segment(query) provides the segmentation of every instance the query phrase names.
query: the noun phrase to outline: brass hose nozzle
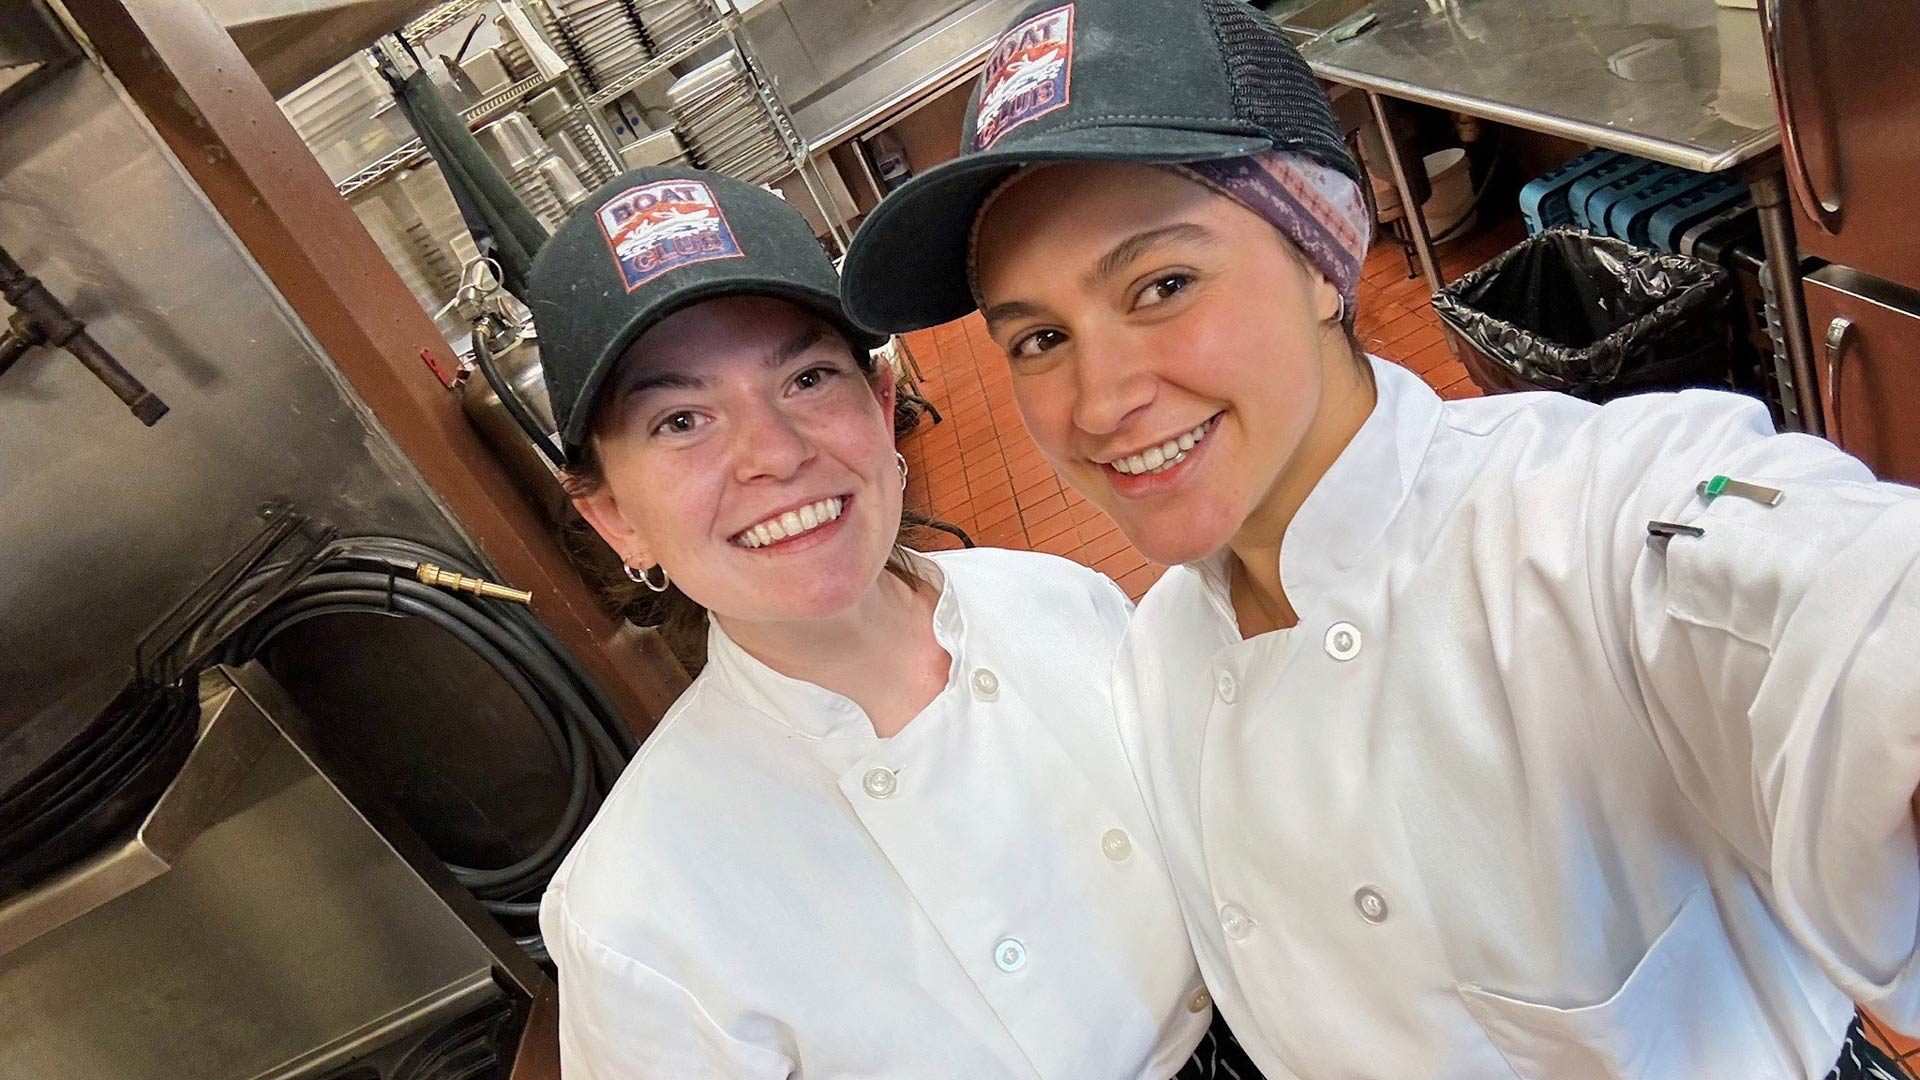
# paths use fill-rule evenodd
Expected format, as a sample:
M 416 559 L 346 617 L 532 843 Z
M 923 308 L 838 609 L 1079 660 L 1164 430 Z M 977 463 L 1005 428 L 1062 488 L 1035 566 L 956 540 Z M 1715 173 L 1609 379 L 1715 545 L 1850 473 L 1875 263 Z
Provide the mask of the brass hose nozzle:
M 514 602 L 529 606 L 534 595 L 529 591 L 521 590 L 442 569 L 434 564 L 424 563 L 417 566 L 416 575 L 419 581 L 427 585 L 452 590 L 468 592 L 484 597 Z

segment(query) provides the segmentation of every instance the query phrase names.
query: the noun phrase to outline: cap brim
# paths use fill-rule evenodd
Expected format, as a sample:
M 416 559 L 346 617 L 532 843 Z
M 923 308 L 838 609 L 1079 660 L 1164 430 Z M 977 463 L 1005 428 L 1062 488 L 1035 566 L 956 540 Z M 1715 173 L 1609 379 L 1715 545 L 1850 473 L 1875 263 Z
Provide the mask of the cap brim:
M 810 312 L 837 329 L 853 347 L 869 351 L 880 348 L 889 338 L 853 322 L 844 311 L 838 295 L 779 279 L 726 278 L 691 285 L 662 302 L 641 310 L 611 338 L 608 346 L 596 360 L 578 395 L 587 407 L 575 409 L 565 430 L 559 432 L 565 457 L 573 462 L 585 441 L 594 403 L 606 379 L 614 372 L 630 345 L 651 327 L 677 311 L 698 302 L 724 296 L 753 295 L 782 299 Z
M 970 313 L 976 306 L 968 281 L 969 238 L 980 206 L 1000 183 L 1024 166 L 1077 161 L 1111 161 L 1147 164 L 1176 164 L 1239 157 L 1271 149 L 1271 139 L 1259 136 L 1144 126 L 1099 126 L 1055 133 L 959 158 L 931 169 L 884 198 L 857 231 L 842 267 L 842 299 L 848 315 L 862 325 L 886 333 L 901 333 L 947 322 Z

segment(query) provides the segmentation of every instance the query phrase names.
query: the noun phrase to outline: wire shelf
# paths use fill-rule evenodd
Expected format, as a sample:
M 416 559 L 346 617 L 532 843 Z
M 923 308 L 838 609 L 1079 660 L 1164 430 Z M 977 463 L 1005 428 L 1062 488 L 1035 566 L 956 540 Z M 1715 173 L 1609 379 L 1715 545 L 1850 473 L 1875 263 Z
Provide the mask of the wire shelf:
M 731 16 L 724 16 L 664 50 L 647 63 L 611 80 L 587 99 L 589 105 L 599 107 L 611 102 L 674 65 L 685 60 L 706 46 L 726 35 L 733 28 Z
M 418 43 L 456 24 L 481 8 L 486 0 L 448 0 L 400 29 L 400 36 L 410 42 Z
M 380 157 L 339 182 L 336 188 L 342 196 L 350 197 L 362 189 L 385 180 L 426 154 L 424 143 L 416 138 Z M 549 79 L 536 75 L 514 84 L 464 110 L 462 115 L 469 127 L 496 119 L 518 106 L 528 98 L 557 84 L 558 79 Z

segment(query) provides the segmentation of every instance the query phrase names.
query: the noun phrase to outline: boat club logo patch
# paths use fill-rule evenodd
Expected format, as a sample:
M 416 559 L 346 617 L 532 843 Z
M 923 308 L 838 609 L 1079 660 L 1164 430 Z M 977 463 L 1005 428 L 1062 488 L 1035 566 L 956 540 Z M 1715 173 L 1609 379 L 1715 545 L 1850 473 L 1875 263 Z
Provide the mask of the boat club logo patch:
M 695 180 L 666 180 L 627 189 L 601 205 L 596 214 L 610 250 L 621 270 L 628 293 L 675 267 L 713 259 L 743 256 L 722 210 L 707 183 Z
M 1070 87 L 1074 7 L 1071 3 L 1034 16 L 1008 31 L 998 40 L 988 58 L 975 124 L 974 150 L 986 150 L 1013 128 L 1068 104 Z

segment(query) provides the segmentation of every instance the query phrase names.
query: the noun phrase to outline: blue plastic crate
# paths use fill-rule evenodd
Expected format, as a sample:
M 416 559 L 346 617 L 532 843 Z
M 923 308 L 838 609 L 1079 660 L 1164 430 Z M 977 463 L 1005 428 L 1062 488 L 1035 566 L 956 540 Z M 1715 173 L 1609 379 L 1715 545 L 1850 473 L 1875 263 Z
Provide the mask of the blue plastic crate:
M 1628 174 L 1594 191 L 1588 198 L 1586 209 L 1591 231 L 1624 239 L 1628 238 L 1611 229 L 1610 220 L 1613 211 L 1623 202 L 1643 198 L 1649 192 L 1665 186 L 1675 179 L 1680 170 L 1664 165 L 1654 165 L 1652 168 Z
M 1607 230 L 1610 234 L 1634 244 L 1644 246 L 1648 244 L 1648 227 L 1655 213 L 1673 201 L 1717 182 L 1716 175 L 1672 168 L 1654 184 L 1624 195 L 1609 208 L 1606 216 Z
M 1594 149 L 1525 185 L 1520 194 L 1519 200 L 1529 235 L 1534 235 L 1546 228 L 1574 223 L 1567 197 L 1574 182 L 1625 157 L 1617 152 Z
M 1581 229 L 1592 232 L 1604 232 L 1603 224 L 1596 225 L 1591 202 L 1597 194 L 1610 189 L 1624 188 L 1656 174 L 1667 167 L 1654 162 L 1625 155 L 1623 162 L 1589 174 L 1574 183 L 1569 193 L 1569 202 L 1573 216 L 1573 224 Z
M 1714 183 L 1703 186 L 1674 199 L 1652 214 L 1647 227 L 1648 244 L 1665 251 L 1678 252 L 1682 235 L 1692 226 L 1710 218 L 1750 197 L 1746 183 L 1731 177 L 1717 176 Z

